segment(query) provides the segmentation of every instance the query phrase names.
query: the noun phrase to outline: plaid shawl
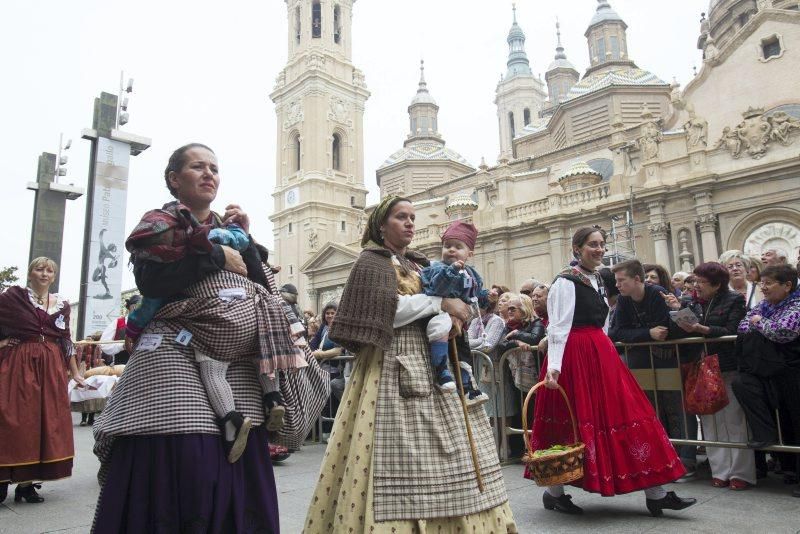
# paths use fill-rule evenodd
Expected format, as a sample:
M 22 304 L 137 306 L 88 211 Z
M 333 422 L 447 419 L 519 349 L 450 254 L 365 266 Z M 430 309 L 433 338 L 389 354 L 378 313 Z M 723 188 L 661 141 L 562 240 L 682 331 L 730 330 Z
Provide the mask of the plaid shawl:
M 132 257 L 164 263 L 176 261 L 191 253 L 210 253 L 213 248 L 207 235 L 211 229 L 221 225 L 221 219 L 218 214 L 212 212 L 207 220 L 201 223 L 192 215 L 188 207 L 175 201 L 166 204 L 160 209 L 148 211 L 134 229 L 124 244 Z
M 214 359 L 228 361 L 239 359 L 244 354 L 258 354 L 261 374 L 272 374 L 278 369 L 292 369 L 305 366 L 305 360 L 302 350 L 294 346 L 289 335 L 290 327 L 281 307 L 279 297 L 272 294 L 264 287 L 240 275 L 224 270 L 211 274 L 184 290 L 186 298 L 163 305 L 153 319 L 175 321 L 192 334 L 189 346 Z M 221 298 L 222 290 L 237 289 L 241 291 L 240 298 Z

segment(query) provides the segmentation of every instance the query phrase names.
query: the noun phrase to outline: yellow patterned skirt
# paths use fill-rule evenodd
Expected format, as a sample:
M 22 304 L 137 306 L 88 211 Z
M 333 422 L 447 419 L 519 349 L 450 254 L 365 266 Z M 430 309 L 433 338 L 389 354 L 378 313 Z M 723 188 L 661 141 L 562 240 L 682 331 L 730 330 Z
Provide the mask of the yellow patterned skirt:
M 359 353 L 343 396 L 321 468 L 318 482 L 310 504 L 304 530 L 306 534 L 321 533 L 385 533 L 389 534 L 460 533 L 504 534 L 517 533 L 511 509 L 508 502 L 485 511 L 460 517 L 388 521 L 376 522 L 373 511 L 373 443 L 378 390 L 383 362 L 383 350 L 376 349 Z

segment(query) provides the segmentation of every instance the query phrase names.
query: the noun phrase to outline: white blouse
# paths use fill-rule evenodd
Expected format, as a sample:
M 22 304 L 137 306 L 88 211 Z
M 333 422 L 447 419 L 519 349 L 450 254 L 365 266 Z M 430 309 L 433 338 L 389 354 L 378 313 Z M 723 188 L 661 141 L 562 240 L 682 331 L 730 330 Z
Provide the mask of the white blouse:
M 560 372 L 562 364 L 565 346 L 572 326 L 576 300 L 574 283 L 559 276 L 550 288 L 548 295 L 547 304 L 549 321 L 547 329 L 548 349 L 548 368 Z M 591 282 L 594 289 L 599 292 L 599 286 L 596 273 L 587 276 Z M 608 329 L 608 319 L 605 320 L 604 331 Z
M 50 302 L 39 304 L 37 295 L 35 293 L 31 288 L 26 286 L 30 302 L 37 308 L 42 310 L 51 315 L 54 313 L 63 309 L 67 302 L 61 295 L 56 293 L 52 294 L 48 294 L 48 299 L 53 296 L 54 300 L 54 304 L 50 306 Z
M 423 294 L 417 294 L 413 295 L 399 295 L 398 302 L 393 328 L 396 328 L 407 325 L 419 319 L 435 315 L 441 312 L 441 306 L 442 298 Z

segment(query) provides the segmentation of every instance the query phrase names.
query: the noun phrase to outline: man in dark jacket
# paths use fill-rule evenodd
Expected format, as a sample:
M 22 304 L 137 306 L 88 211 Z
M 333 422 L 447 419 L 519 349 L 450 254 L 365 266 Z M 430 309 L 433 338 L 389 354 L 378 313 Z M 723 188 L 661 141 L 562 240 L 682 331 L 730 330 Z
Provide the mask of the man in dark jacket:
M 610 325 L 608 334 L 612 341 L 626 343 L 640 343 L 655 342 L 688 336 L 672 324 L 669 315 L 669 309 L 662 295 L 666 291 L 659 286 L 644 284 L 645 273 L 641 263 L 634 259 L 616 264 L 612 269 L 620 295 L 617 301 L 614 319 Z M 681 400 L 681 382 L 676 354 L 673 347 L 667 346 L 649 347 L 634 347 L 626 350 L 627 364 L 637 378 L 656 409 L 660 419 L 671 438 L 684 438 L 684 416 L 691 438 L 697 435 L 697 419 L 692 415 L 685 414 Z M 696 462 L 696 446 L 680 446 L 680 456 L 688 472 L 681 480 L 688 480 L 695 476 Z M 654 390 L 657 375 L 659 379 L 657 397 Z

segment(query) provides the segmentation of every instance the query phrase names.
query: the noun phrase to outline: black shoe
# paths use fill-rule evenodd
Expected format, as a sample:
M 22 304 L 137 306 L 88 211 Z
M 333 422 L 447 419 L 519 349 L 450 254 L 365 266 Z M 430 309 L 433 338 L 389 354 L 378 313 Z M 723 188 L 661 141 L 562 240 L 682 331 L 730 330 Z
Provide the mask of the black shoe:
M 0 503 L 4 502 L 7 496 L 9 483 L 1 483 L 0 486 Z
M 241 413 L 234 411 L 230 411 L 225 417 L 221 418 L 219 422 L 222 433 L 223 443 L 227 458 L 230 463 L 234 463 L 240 458 L 246 447 L 248 435 L 252 425 L 251 419 L 242 415 Z M 231 421 L 236 429 L 235 435 L 233 440 L 228 440 L 226 434 L 226 423 Z
M 751 449 L 763 449 L 771 446 L 777 443 L 775 440 L 755 441 L 755 440 L 747 443 L 747 447 Z
M 15 494 L 14 501 L 19 502 L 24 499 L 28 503 L 40 503 L 46 500 L 36 492 L 36 489 L 41 489 L 41 484 L 29 484 L 31 485 L 23 486 L 17 485 L 15 489 Z
M 88 426 L 92 426 L 94 423 L 94 413 L 90 413 L 92 414 L 89 414 L 87 422 Z
M 693 505 L 698 501 L 694 498 L 681 498 L 677 496 L 675 492 L 669 491 L 662 499 L 646 499 L 646 505 L 648 509 L 653 517 L 658 517 L 663 515 L 663 509 L 676 510 L 681 510 Z
M 265 422 L 266 429 L 271 432 L 275 432 L 280 430 L 284 427 L 285 406 L 281 395 L 279 391 L 276 391 L 265 394 L 262 398 L 262 403 L 264 407 L 266 419 Z
M 563 495 L 557 498 L 551 495 L 546 490 L 543 494 L 543 504 L 545 509 L 550 510 L 554 510 L 571 515 L 579 515 L 583 513 L 583 509 L 572 503 L 570 495 Z

